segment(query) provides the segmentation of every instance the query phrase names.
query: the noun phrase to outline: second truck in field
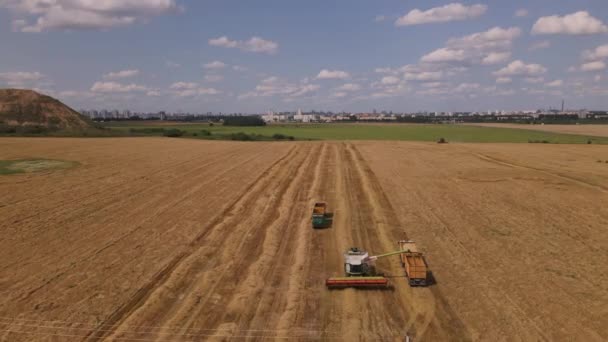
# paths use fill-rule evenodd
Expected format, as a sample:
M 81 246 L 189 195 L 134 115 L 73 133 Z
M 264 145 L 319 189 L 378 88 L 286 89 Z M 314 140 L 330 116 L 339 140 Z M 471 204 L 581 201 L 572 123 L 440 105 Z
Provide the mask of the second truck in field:
M 327 210 L 327 203 L 323 202 L 316 202 L 313 208 L 312 217 L 312 228 L 326 228 L 330 226 L 332 221 L 331 214 Z

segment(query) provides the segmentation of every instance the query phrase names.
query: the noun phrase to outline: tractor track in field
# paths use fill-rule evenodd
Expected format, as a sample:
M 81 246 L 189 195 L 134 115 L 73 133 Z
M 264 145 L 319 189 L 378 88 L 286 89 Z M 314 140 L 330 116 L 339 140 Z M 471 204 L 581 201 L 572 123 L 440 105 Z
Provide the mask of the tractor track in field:
M 40 211 L 33 215 L 14 222 L 15 224 L 20 223 L 24 224 L 27 220 L 45 213 L 51 210 L 56 217 L 64 217 L 64 211 L 57 211 L 58 207 L 70 210 L 69 205 L 77 202 L 80 203 L 92 198 L 92 202 L 99 203 L 100 200 L 98 195 L 112 194 L 112 198 L 118 194 L 121 195 L 121 202 L 114 202 L 109 199 L 106 203 L 110 205 L 104 206 L 107 210 L 119 206 L 128 201 L 132 198 L 146 192 L 171 185 L 175 179 L 169 178 L 159 182 L 154 182 L 148 187 L 141 187 L 141 189 L 134 191 L 128 186 L 124 186 L 130 184 L 133 180 L 127 180 L 108 187 L 104 187 L 100 190 L 89 194 L 81 198 L 77 198 L 70 201 L 62 202 L 57 205 L 44 210 Z M 227 160 L 240 154 L 243 151 L 235 151 L 223 155 L 219 155 L 219 159 L 213 159 L 203 164 L 180 175 L 180 177 L 187 177 L 200 173 L 200 171 L 213 165 L 220 165 Z M 161 175 L 174 169 L 175 165 L 154 172 L 143 177 L 150 177 L 156 175 Z M 241 161 L 238 164 L 225 171 L 225 173 L 241 165 L 243 165 L 255 158 L 255 156 Z M 178 168 L 194 162 L 190 160 L 177 164 Z M 57 223 L 59 224 L 63 223 L 69 218 L 64 218 L 64 220 Z M 40 228 L 35 226 L 29 229 L 33 230 Z M 72 212 L 73 215 L 82 214 L 81 212 L 76 213 Z M 122 189 L 115 193 L 113 189 Z
M 481 153 L 474 153 L 477 157 L 485 161 L 499 165 L 514 168 L 529 170 L 537 172 L 568 181 L 582 186 L 600 191 L 604 193 L 608 193 L 608 187 L 596 184 L 574 177 L 563 174 L 555 171 L 531 166 L 523 165 L 511 161 L 507 161 L 496 157 L 489 156 L 485 154 Z
M 139 224 L 115 239 L 78 260 L 77 263 L 84 263 L 98 255 L 105 250 L 113 246 L 139 230 L 145 227 L 146 223 L 150 222 L 170 208 L 189 198 L 189 195 L 197 190 L 215 182 L 231 171 L 244 165 L 251 160 L 255 158 L 255 155 L 234 165 L 222 173 L 206 179 L 195 186 L 188 189 L 185 193 L 181 194 L 179 200 L 170 202 L 164 205 L 164 210 L 159 210 L 153 215 L 151 215 Z M 73 268 L 76 264 L 71 264 L 63 269 L 59 269 L 54 277 L 46 281 L 37 288 L 33 289 L 26 294 L 22 299 L 26 299 L 42 288 L 62 277 L 68 269 Z M 129 197 L 119 202 L 112 204 L 111 207 L 119 207 L 125 202 L 129 200 Z M 171 181 L 169 181 L 151 188 L 147 188 L 147 191 L 154 190 L 167 184 Z M 189 173 L 195 173 L 212 163 L 208 163 Z M 64 255 L 68 255 L 72 252 L 68 249 Z M 9 264 L 3 268 L 8 268 L 13 266 Z M 29 263 L 35 263 L 40 261 L 33 260 Z M 104 207 L 104 210 L 110 210 L 109 207 Z M 144 190 L 137 192 L 141 194 Z M 28 264 L 20 263 L 24 266 Z M 213 163 L 219 163 L 219 160 Z M 135 194 L 131 194 L 133 197 Z
M 608 333 L 604 324 L 607 277 L 602 266 L 608 262 L 605 245 L 608 214 L 603 203 L 608 189 L 604 163 L 595 163 L 606 154 L 602 146 L 527 146 L 511 144 L 445 144 L 356 141 L 332 142 L 223 143 L 164 139 L 101 140 L 7 139 L 0 146 L 11 146 L 6 155 L 16 158 L 32 156 L 81 161 L 81 167 L 67 171 L 15 176 L 0 183 L 0 213 L 10 216 L 0 226 L 0 341 L 234 341 L 309 340 L 372 341 L 402 341 L 406 334 L 418 342 L 452 340 L 604 340 Z M 343 252 L 355 246 L 375 255 L 396 250 L 400 239 L 413 239 L 425 255 L 434 280 L 431 286 L 410 288 L 398 256 L 377 259 L 376 270 L 389 278 L 389 289 L 326 289 L 326 278 L 344 275 Z M 317 201 L 327 202 L 334 223 L 327 229 L 313 229 L 309 218 L 313 205 Z
M 189 249 L 178 254 L 143 287 L 137 291 L 131 299 L 108 317 L 98 328 L 90 333 L 85 340 L 94 341 L 98 341 L 111 334 L 117 329 L 118 324 L 145 301 L 152 293 L 156 289 L 164 282 L 186 257 L 195 252 L 191 249 L 198 244 L 211 231 L 212 227 L 218 224 L 234 209 L 244 196 L 250 192 L 259 182 L 268 177 L 269 172 L 275 169 L 280 169 L 281 165 L 291 157 L 297 149 L 293 146 L 286 154 L 275 162 L 255 180 L 247 186 L 240 198 L 231 203 L 210 222 L 207 229 L 203 229 L 200 235 L 194 238 L 190 244 Z M 103 328 L 111 325 L 112 329 L 105 329 Z

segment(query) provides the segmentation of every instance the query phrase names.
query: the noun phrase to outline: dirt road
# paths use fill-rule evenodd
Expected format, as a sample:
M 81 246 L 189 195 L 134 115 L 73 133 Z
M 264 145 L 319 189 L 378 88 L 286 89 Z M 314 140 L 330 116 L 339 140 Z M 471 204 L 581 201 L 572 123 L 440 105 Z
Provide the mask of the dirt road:
M 511 339 L 536 340 L 608 339 L 606 309 L 608 281 L 602 269 L 607 263 L 608 213 L 603 203 L 608 202 L 608 167 L 594 160 L 608 152 L 600 146 L 539 146 L 524 151 L 513 145 L 442 145 L 417 143 L 239 143 L 160 139 L 1 139 L 0 159 L 40 157 L 80 161 L 80 168 L 0 178 L 0 256 L 0 340 L 94 341 L 305 340 L 402 340 L 407 333 L 418 341 Z M 327 290 L 323 284 L 326 277 L 342 274 L 342 252 L 353 245 L 378 253 L 395 250 L 397 239 L 414 238 L 427 255 L 438 284 L 427 288 L 410 288 L 402 277 L 393 278 L 390 290 Z M 319 231 L 310 228 L 310 211 L 315 200 L 326 200 L 335 216 L 333 227 Z M 392 276 L 404 275 L 397 257 L 378 260 L 378 270 Z

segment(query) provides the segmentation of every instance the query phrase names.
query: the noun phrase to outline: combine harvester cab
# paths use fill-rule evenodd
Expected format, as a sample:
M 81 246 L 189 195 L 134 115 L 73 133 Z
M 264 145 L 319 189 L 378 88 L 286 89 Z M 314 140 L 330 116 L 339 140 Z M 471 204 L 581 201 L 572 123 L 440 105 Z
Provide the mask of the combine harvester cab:
M 327 203 L 323 202 L 316 202 L 313 208 L 312 217 L 312 227 L 316 229 L 319 228 L 326 228 L 331 225 L 332 219 L 327 211 Z
M 409 281 L 410 286 L 427 286 L 428 268 L 423 253 L 418 251 L 414 241 L 410 240 L 402 240 L 398 242 L 399 249 L 406 251 L 400 255 L 402 265 L 405 269 L 406 275 Z

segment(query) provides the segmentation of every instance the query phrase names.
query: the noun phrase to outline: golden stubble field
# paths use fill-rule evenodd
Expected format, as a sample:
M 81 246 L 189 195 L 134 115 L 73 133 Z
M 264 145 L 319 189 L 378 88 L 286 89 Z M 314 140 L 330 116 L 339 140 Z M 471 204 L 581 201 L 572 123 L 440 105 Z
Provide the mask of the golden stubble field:
M 240 143 L 154 138 L 88 139 L 52 139 L 0 138 L 0 159 L 45 158 L 80 162 L 77 168 L 0 177 L 0 341 L 66 341 L 335 340 L 403 340 L 406 333 L 418 341 L 461 340 L 563 340 L 600 341 L 608 339 L 608 162 L 608 146 L 500 144 L 438 144 L 398 142 L 353 142 Z M 341 252 L 354 245 L 378 254 L 396 249 L 397 239 L 412 238 L 426 254 L 437 284 L 426 288 L 410 288 L 403 278 L 392 278 L 392 290 L 327 290 L 323 284 L 326 277 L 342 274 Z M 335 216 L 332 229 L 311 230 L 309 214 L 314 200 L 327 200 Z M 379 270 L 399 277 L 403 272 L 397 257 L 377 261 Z

